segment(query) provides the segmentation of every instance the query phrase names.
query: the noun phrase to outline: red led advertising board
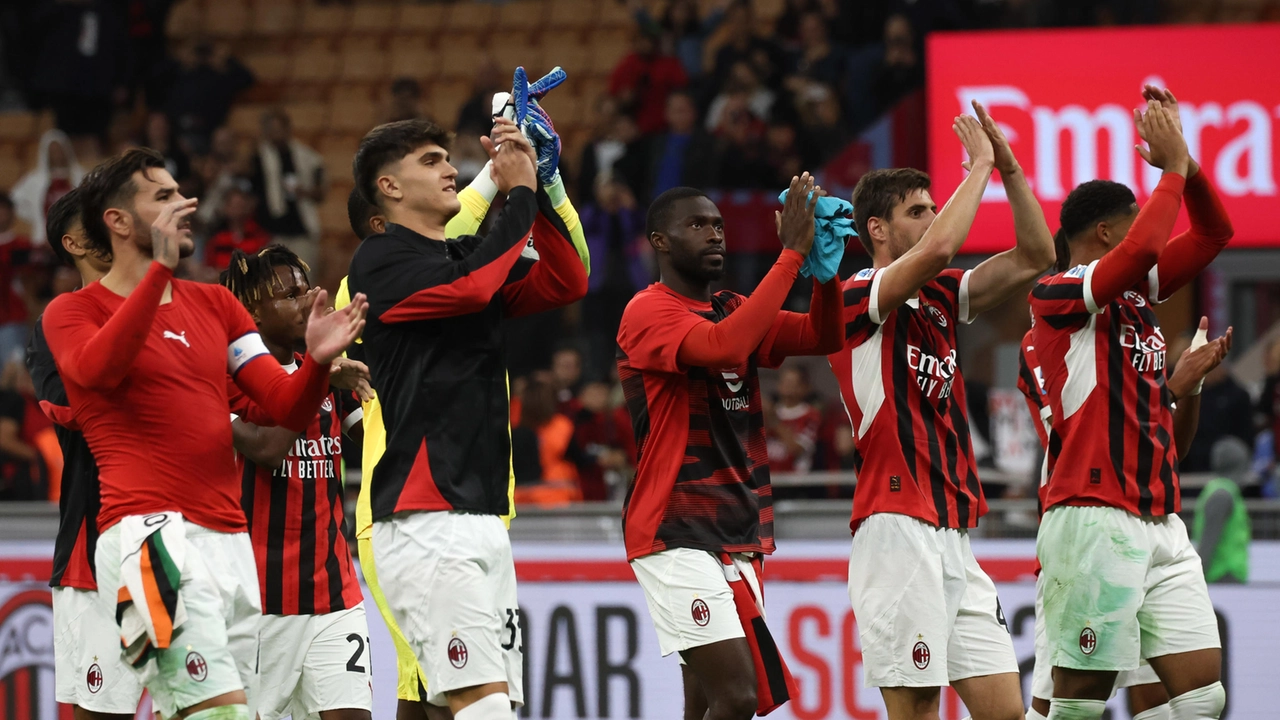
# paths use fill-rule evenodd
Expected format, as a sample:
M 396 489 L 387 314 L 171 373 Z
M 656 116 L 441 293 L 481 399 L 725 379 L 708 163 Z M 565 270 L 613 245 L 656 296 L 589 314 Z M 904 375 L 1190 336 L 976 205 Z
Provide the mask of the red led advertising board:
M 935 199 L 941 204 L 964 178 L 963 149 L 950 128 L 956 114 L 971 111 L 970 100 L 981 100 L 1002 127 L 1045 212 L 1051 230 L 1056 230 L 1061 202 L 1075 185 L 1097 177 L 1128 184 L 1142 204 L 1158 181 L 1159 171 L 1148 166 L 1134 150 L 1138 139 L 1131 112 L 1143 104 L 1141 89 L 1145 82 L 1170 88 L 1179 100 L 1184 132 L 1193 158 L 1199 162 L 1223 198 L 1236 230 L 1230 247 L 1280 247 L 1280 197 L 1277 190 L 1277 126 L 1280 122 L 1280 25 L 1269 25 L 946 33 L 929 35 L 927 78 L 929 165 Z M 963 252 L 986 253 L 1002 251 L 1014 245 L 1013 219 L 997 172 L 993 177 Z M 1187 227 L 1184 211 L 1177 230 Z

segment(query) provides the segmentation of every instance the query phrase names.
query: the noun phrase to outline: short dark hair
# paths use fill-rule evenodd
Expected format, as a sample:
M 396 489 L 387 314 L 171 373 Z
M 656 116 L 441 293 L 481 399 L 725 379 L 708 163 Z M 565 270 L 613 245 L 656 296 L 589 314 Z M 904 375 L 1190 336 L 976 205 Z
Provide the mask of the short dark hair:
M 60 261 L 74 267 L 74 258 L 67 250 L 61 240 L 77 223 L 82 224 L 82 188 L 75 188 L 54 202 L 47 212 L 46 219 L 46 234 L 47 242 Z
M 431 143 L 436 144 L 448 151 L 452 135 L 428 119 L 412 119 L 383 124 L 374 128 L 361 140 L 353 161 L 353 174 L 356 188 L 368 202 L 378 207 L 382 207 L 376 185 L 379 174 L 387 165 L 403 158 L 418 148 Z
M 149 178 L 151 169 L 166 167 L 163 156 L 154 150 L 147 148 L 133 148 L 120 155 L 102 162 L 89 173 L 81 184 L 82 196 L 81 200 L 82 220 L 85 230 L 87 248 L 110 258 L 112 251 L 111 236 L 103 218 L 105 211 L 110 208 L 133 208 L 132 202 L 137 189 L 132 176 L 139 171 Z
M 654 199 L 647 212 L 646 219 L 646 237 L 652 236 L 656 232 L 663 232 L 671 221 L 672 210 L 675 203 L 687 199 L 701 197 L 709 197 L 701 190 L 690 187 L 675 187 L 664 192 Z
M 281 284 L 273 269 L 277 267 L 290 267 L 298 270 L 308 282 L 309 266 L 292 251 L 280 244 L 271 244 L 251 256 L 237 249 L 233 251 L 229 266 L 220 273 L 219 282 L 230 290 L 248 310 L 266 297 L 274 295 L 274 289 Z
M 372 218 L 380 213 L 378 208 L 366 200 L 357 188 L 353 188 L 349 195 L 347 205 L 348 220 L 353 231 L 359 239 L 363 240 L 376 232 L 371 225 Z
M 906 199 L 908 194 L 917 190 L 928 190 L 932 184 L 928 174 L 913 168 L 874 169 L 863 175 L 854 188 L 852 199 L 854 210 L 855 228 L 864 247 L 869 255 L 874 255 L 873 243 L 867 228 L 869 219 L 875 217 L 890 220 L 894 208 Z
M 1120 215 L 1129 213 L 1136 202 L 1136 198 L 1132 190 L 1123 184 L 1107 180 L 1090 180 L 1078 186 L 1070 192 L 1062 204 L 1059 215 L 1060 231 L 1069 242 L 1080 234 L 1100 222 Z

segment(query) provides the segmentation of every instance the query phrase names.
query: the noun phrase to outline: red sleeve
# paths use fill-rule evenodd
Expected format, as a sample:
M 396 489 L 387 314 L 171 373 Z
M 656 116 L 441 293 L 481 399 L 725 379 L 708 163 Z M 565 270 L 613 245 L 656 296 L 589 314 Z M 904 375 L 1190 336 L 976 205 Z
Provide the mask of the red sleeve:
M 1084 280 L 1084 298 L 1090 312 L 1096 313 L 1146 278 L 1150 270 L 1158 261 L 1176 222 L 1185 181 L 1183 177 L 1174 173 L 1164 173 L 1155 190 L 1134 221 L 1124 239 L 1086 272 Z
M 758 354 L 762 365 L 769 367 L 778 367 L 786 357 L 801 355 L 826 355 L 839 351 L 844 341 L 842 317 L 843 313 L 842 290 L 838 278 L 823 284 L 814 279 L 809 313 L 805 314 L 780 312 L 761 345 Z
M 703 323 L 712 324 L 692 311 L 678 299 L 663 289 L 643 291 L 636 295 L 624 310 L 617 339 L 618 345 L 631 367 L 637 370 L 670 373 L 684 373 L 687 368 L 678 359 L 681 343 L 691 329 Z
M 1226 247 L 1234 232 L 1229 216 L 1205 171 L 1202 169 L 1186 181 L 1183 195 L 1191 225 L 1190 229 L 1169 241 L 1151 276 L 1150 298 L 1156 302 L 1161 302 L 1192 280 Z
M 571 304 L 585 296 L 588 284 L 586 270 L 572 243 L 568 229 L 553 207 L 544 190 L 537 191 L 538 213 L 533 223 L 532 234 L 535 248 L 540 255 L 524 278 L 501 287 L 506 315 L 513 317 L 527 315 Z
M 752 295 L 728 317 L 718 323 L 703 320 L 688 331 L 681 342 L 678 353 L 679 362 L 685 366 L 710 367 L 733 367 L 739 365 L 755 351 L 771 328 L 805 258 L 794 250 L 786 249 Z
M 230 412 L 236 415 L 243 421 L 262 427 L 273 427 L 278 426 L 277 420 L 269 414 L 247 396 L 240 388 L 232 377 L 228 376 L 227 380 Z
M 152 262 L 144 278 L 114 314 L 100 326 L 89 301 L 75 293 L 64 295 L 49 306 L 43 321 L 47 340 L 62 376 L 80 386 L 94 390 L 105 391 L 116 388 L 127 375 L 148 337 L 165 289 L 173 276 L 172 270 L 157 262 Z

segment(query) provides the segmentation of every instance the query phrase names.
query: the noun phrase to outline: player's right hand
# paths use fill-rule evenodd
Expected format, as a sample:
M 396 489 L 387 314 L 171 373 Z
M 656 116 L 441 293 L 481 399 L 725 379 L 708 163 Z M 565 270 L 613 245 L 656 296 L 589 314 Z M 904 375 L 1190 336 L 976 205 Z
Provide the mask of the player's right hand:
M 182 237 L 191 235 L 190 216 L 197 210 L 198 198 L 190 198 L 165 204 L 150 228 L 152 253 L 153 259 L 172 270 L 178 264 L 180 253 L 180 245 Z
M 1134 112 L 1135 123 L 1140 137 L 1147 142 L 1148 148 L 1137 145 L 1137 150 L 1146 162 L 1167 172 L 1172 172 L 1187 176 L 1190 159 L 1186 143 L 1172 114 L 1159 100 L 1148 100 L 1146 113 L 1136 108 Z
M 329 365 L 346 350 L 362 334 L 369 305 L 364 293 L 357 293 L 351 300 L 350 304 L 337 311 L 327 312 L 327 292 L 322 289 L 314 297 L 308 322 L 306 328 L 306 345 L 308 354 L 318 363 Z
M 497 118 L 491 136 L 481 137 L 481 143 L 492 161 L 491 177 L 502 193 L 507 194 L 515 187 L 537 188 L 536 164 L 537 158 L 528 140 L 515 123 L 504 118 Z
M 1009 143 L 1003 132 L 981 103 L 973 99 L 972 104 L 982 128 L 987 135 L 992 145 L 995 167 L 1003 176 L 1015 173 L 1020 169 L 1019 163 L 1014 155 Z
M 1185 398 L 1194 393 L 1205 377 L 1223 361 L 1229 352 L 1232 344 L 1233 329 L 1229 327 L 1225 334 L 1221 337 L 1210 341 L 1198 348 L 1185 350 L 1165 383 L 1175 398 Z M 1208 330 L 1208 317 L 1202 317 L 1199 326 L 1201 330 Z
M 815 211 L 818 199 L 822 193 L 821 188 L 815 185 L 814 178 L 806 171 L 800 176 L 792 179 L 782 212 L 775 212 L 776 226 L 783 248 L 795 250 L 807 258 L 812 248 L 815 230 Z
M 972 172 L 976 169 L 989 169 L 994 167 L 995 155 L 991 140 L 983 127 L 975 117 L 967 115 L 960 115 L 955 118 L 952 128 L 964 147 L 968 155 L 968 159 L 961 164 L 964 169 Z

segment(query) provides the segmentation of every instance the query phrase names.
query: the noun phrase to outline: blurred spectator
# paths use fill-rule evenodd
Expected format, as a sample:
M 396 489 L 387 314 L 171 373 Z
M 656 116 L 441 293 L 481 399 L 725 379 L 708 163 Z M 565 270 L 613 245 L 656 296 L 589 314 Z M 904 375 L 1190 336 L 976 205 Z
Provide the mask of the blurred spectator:
M 401 77 L 394 80 L 390 89 L 390 99 L 384 122 L 392 122 L 422 118 L 421 102 L 422 92 L 419 82 L 415 79 L 407 77 Z
M 321 227 L 317 204 L 323 200 L 326 192 L 326 180 L 322 157 L 317 152 L 291 136 L 290 117 L 281 108 L 264 113 L 262 121 L 262 135 L 253 167 L 253 185 L 258 197 L 258 223 L 278 242 L 289 248 L 314 270 L 318 267 L 319 244 Z
M 1252 538 L 1252 527 L 1241 489 L 1251 481 L 1251 452 L 1249 446 L 1235 437 L 1220 438 L 1212 447 L 1210 468 L 1214 478 L 1204 487 L 1196 501 L 1192 532 L 1192 538 L 1201 558 L 1206 581 L 1213 583 L 1247 583 L 1249 574 L 1249 548 Z
M 256 200 L 250 182 L 242 179 L 233 185 L 224 196 L 222 212 L 223 227 L 212 235 L 205 248 L 205 265 L 219 271 L 227 268 L 234 250 L 240 250 L 247 254 L 254 254 L 272 242 L 272 238 L 254 219 Z
M 623 58 L 610 74 L 608 93 L 618 100 L 620 111 L 633 117 L 642 134 L 660 133 L 666 130 L 665 110 L 667 97 L 672 91 L 683 88 L 688 84 L 688 78 L 679 60 L 660 51 L 658 35 L 652 27 L 638 27 L 634 32 L 632 53 Z
M 237 135 L 229 127 L 223 126 L 213 132 L 208 153 L 193 160 L 194 177 L 198 183 L 196 196 L 201 201 L 196 213 L 196 219 L 205 228 L 214 228 L 220 220 L 224 197 L 242 176 L 248 174 L 248 165 L 239 158 Z
M 1200 419 L 1197 434 L 1184 460 L 1179 463 L 1179 469 L 1188 472 L 1206 472 L 1210 470 L 1211 450 L 1218 441 L 1226 437 L 1236 437 L 1251 449 L 1253 445 L 1252 401 L 1248 393 L 1231 376 L 1229 363 L 1225 361 L 1206 375 L 1201 394 Z
M 572 420 L 556 411 L 556 393 L 551 384 L 542 380 L 534 379 L 525 387 L 518 425 L 526 432 L 531 431 L 537 440 L 537 458 L 542 472 L 536 483 L 517 475 L 516 500 L 517 504 L 560 505 L 581 500 L 582 496 L 576 466 L 570 458 L 576 454 L 576 448 L 573 444 L 574 426 Z M 520 461 L 521 466 L 532 467 L 532 463 L 527 459 Z
M 665 42 L 670 42 L 673 53 L 680 62 L 689 78 L 696 79 L 702 75 L 704 45 L 707 38 L 717 29 L 724 17 L 724 7 L 728 4 L 727 0 L 718 0 L 705 19 L 699 20 L 698 3 L 694 0 L 669 0 L 660 20 L 656 23 L 661 29 Z M 631 4 L 635 9 L 640 25 L 655 23 L 638 1 L 632 0 Z
M 695 100 L 689 92 L 683 90 L 672 93 L 667 99 L 666 116 L 668 132 L 641 138 L 627 147 L 626 155 L 615 164 L 615 174 L 625 181 L 640 204 L 646 206 L 656 197 L 667 190 L 677 186 L 711 187 L 717 184 L 713 174 L 716 163 L 713 140 L 699 125 Z
M 591 138 L 582 151 L 577 182 L 577 197 L 582 198 L 593 197 L 597 175 L 612 173 L 614 164 L 626 153 L 628 145 L 636 140 L 639 135 L 635 121 L 629 116 L 618 112 L 617 100 L 603 95 L 596 102 Z
M 113 0 L 35 0 L 32 4 L 28 30 L 38 36 L 35 42 L 35 61 L 31 65 L 30 87 L 38 105 L 51 107 L 55 113 L 57 126 L 74 138 L 96 144 L 102 140 L 111 118 L 115 99 L 123 100 L 127 80 L 129 51 L 124 4 Z
M 743 93 L 737 93 L 728 97 L 723 106 L 719 123 L 716 128 L 718 163 L 716 173 L 720 186 L 727 189 L 766 189 L 770 187 L 773 173 L 766 160 L 764 140 L 766 124 L 751 111 L 749 96 Z
M 0 371 L 0 500 L 42 500 L 48 497 L 47 468 L 41 452 L 41 445 L 47 444 L 41 434 L 46 431 L 52 436 L 52 425 L 40 409 L 34 397 L 34 389 L 30 376 L 21 360 L 10 360 Z M 55 437 L 53 447 L 58 448 Z
M 216 46 L 207 41 L 195 43 L 190 57 L 167 67 L 168 93 L 164 107 L 179 134 L 189 134 L 207 140 L 214 130 L 225 123 L 235 96 L 255 83 L 253 74 L 221 45 Z
M 18 289 L 19 278 L 17 270 L 26 266 L 31 252 L 31 243 L 27 237 L 17 234 L 14 229 L 15 215 L 13 203 L 7 195 L 0 194 L 0 367 L 24 348 L 28 332 L 28 316 L 26 304 Z
M 732 100 L 740 96 L 746 98 L 746 105 L 754 117 L 762 122 L 768 118 L 776 97 L 774 93 L 762 84 L 756 72 L 748 61 L 738 61 L 732 67 L 730 73 L 719 94 L 714 98 L 709 107 L 706 118 L 706 126 L 709 131 L 717 132 L 723 122 L 725 110 Z
M 877 115 L 891 109 L 899 100 L 924 86 L 924 68 L 917 49 L 915 33 L 908 18 L 901 14 L 894 14 L 887 19 L 884 26 L 884 55 L 873 71 L 871 87 L 872 97 Z
M 640 256 L 641 246 L 648 247 L 644 235 L 645 214 L 626 185 L 607 176 L 598 177 L 594 200 L 582 207 L 580 214 L 584 233 L 592 259 L 593 271 L 589 278 L 588 294 L 582 305 L 582 328 L 587 338 L 589 375 L 593 379 L 607 378 L 615 360 L 616 339 L 619 323 L 626 306 L 636 292 L 648 286 L 653 277 Z
M 166 26 L 169 13 L 178 0 L 131 0 L 127 5 L 128 34 L 130 39 L 130 68 L 128 74 L 129 89 L 133 95 L 141 91 L 147 100 L 148 108 L 155 110 L 162 109 L 164 89 L 159 83 L 154 70 L 163 66 L 166 58 Z
M 790 121 L 780 118 L 770 120 L 766 134 L 767 155 L 765 160 L 771 171 L 770 187 L 784 188 L 789 185 L 791 178 L 799 176 L 806 166 L 800 145 L 796 126 Z
M 147 115 L 143 145 L 159 152 L 165 159 L 165 169 L 180 183 L 188 177 L 191 172 L 190 161 L 187 155 L 175 144 L 168 117 L 163 112 L 153 112 Z
M 821 18 L 833 42 L 851 47 L 859 46 L 878 40 L 887 10 L 892 4 L 873 2 L 855 2 L 851 0 L 786 0 L 784 11 L 775 25 L 775 35 L 794 47 L 801 45 L 803 17 L 814 12 Z
M 719 88 L 725 85 L 734 66 L 739 62 L 747 62 L 763 84 L 769 87 L 776 87 L 780 82 L 783 63 L 782 49 L 772 41 L 757 34 L 750 3 L 746 0 L 736 0 L 725 11 L 723 25 L 726 42 L 717 50 L 713 72 L 713 86 Z
M 45 242 L 45 215 L 51 205 L 83 181 L 85 172 L 76 159 L 75 153 L 67 134 L 60 130 L 50 129 L 42 135 L 37 156 L 37 167 L 18 180 L 10 194 L 17 216 L 29 225 L 32 242 L 39 245 Z
M 1273 448 L 1280 448 L 1280 340 L 1274 340 L 1268 348 L 1264 360 L 1264 370 L 1266 374 L 1262 390 L 1258 401 L 1257 410 L 1263 421 L 1262 431 L 1271 435 Z
M 634 436 L 629 414 L 625 407 L 609 407 L 611 388 L 608 383 L 596 381 L 584 385 L 578 399 L 579 409 L 574 417 L 574 445 L 582 451 L 578 469 L 583 501 L 602 501 L 621 495 L 632 473 L 636 460 Z
M 808 372 L 803 366 L 791 364 L 783 368 L 779 375 L 776 400 L 773 404 L 773 418 L 767 429 L 769 463 L 771 472 L 788 472 L 803 473 L 812 470 L 816 444 L 822 419 L 820 413 L 809 401 L 812 395 L 812 389 Z
M 830 39 L 827 21 L 817 12 L 810 12 L 803 15 L 800 21 L 800 45 L 793 58 L 793 71 L 796 75 L 835 87 L 842 87 L 848 61 L 848 56 L 844 48 L 834 45 Z
M 855 469 L 855 447 L 852 430 L 847 412 L 840 401 L 836 401 L 827 407 L 820 427 L 818 450 L 815 454 L 816 465 L 828 471 L 847 471 Z
M 815 166 L 824 162 L 840 152 L 854 137 L 848 125 L 842 121 L 842 112 L 839 98 L 832 89 L 824 85 L 812 83 L 805 88 L 800 99 L 800 115 L 807 146 L 805 162 Z
M 504 76 L 503 71 L 490 56 L 484 56 L 477 68 L 472 81 L 471 95 L 464 105 L 460 108 L 455 127 L 456 133 L 460 135 L 466 134 L 478 136 L 489 134 L 493 124 L 492 98 L 495 93 L 505 91 L 510 93 L 512 82 L 511 75 Z M 526 68 L 527 73 L 534 76 L 529 78 L 531 82 L 537 79 L 536 68 Z
M 577 410 L 576 397 L 583 378 L 583 354 L 575 347 L 567 346 L 556 350 L 552 356 L 550 382 L 555 392 L 557 412 L 571 416 Z

